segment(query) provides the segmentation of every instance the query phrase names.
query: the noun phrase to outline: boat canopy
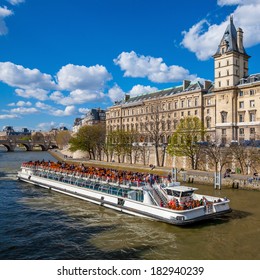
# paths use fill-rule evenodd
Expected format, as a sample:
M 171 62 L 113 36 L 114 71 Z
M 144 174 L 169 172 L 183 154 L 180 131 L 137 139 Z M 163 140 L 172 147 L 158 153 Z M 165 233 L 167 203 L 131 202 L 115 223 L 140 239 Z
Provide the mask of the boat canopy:
M 191 196 L 195 190 L 199 190 L 196 188 L 189 187 L 183 186 L 171 186 L 173 187 L 169 187 L 165 188 L 166 191 L 168 195 L 176 197 L 176 198 L 183 197 Z

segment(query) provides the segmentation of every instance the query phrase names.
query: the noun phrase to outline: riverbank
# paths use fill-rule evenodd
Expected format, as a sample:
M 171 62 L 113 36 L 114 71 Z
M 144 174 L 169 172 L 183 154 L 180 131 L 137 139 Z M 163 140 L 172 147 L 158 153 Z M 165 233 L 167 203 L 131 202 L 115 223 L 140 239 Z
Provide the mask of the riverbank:
M 74 159 L 68 156 L 63 154 L 61 150 L 49 150 L 48 152 L 55 158 L 60 161 L 65 161 L 68 163 L 74 163 L 80 164 L 82 163 L 87 166 L 101 167 L 106 168 L 111 168 L 121 170 L 126 170 L 139 172 L 150 173 L 162 176 L 166 176 L 172 173 L 171 168 L 163 167 L 151 167 L 137 164 L 135 165 L 126 163 L 110 162 L 93 160 L 79 159 Z M 222 188 L 231 188 L 238 189 L 255 190 L 260 191 L 260 177 L 254 178 L 250 175 L 232 174 L 231 173 L 230 177 L 222 178 L 222 182 L 221 184 Z M 214 186 L 214 173 L 209 171 L 188 170 L 186 171 L 179 171 L 177 174 L 177 180 L 181 182 L 186 183 L 192 184 L 194 183 L 206 185 L 210 185 Z

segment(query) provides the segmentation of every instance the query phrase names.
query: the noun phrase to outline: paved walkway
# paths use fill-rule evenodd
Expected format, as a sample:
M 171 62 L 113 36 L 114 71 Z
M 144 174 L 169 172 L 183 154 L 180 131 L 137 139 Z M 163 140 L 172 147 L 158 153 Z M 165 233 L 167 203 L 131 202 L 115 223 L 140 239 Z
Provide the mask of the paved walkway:
M 107 168 L 121 169 L 126 170 L 130 170 L 144 172 L 167 176 L 168 174 L 172 172 L 172 169 L 168 167 L 159 167 L 151 168 L 151 167 L 138 164 L 121 163 L 115 162 L 110 162 L 93 160 L 79 159 L 75 159 L 67 157 L 64 156 L 61 151 L 57 150 L 51 150 L 50 153 L 56 158 L 62 161 L 68 161 L 80 163 L 84 163 L 85 165 L 96 166 L 101 166 Z M 187 170 L 186 172 L 187 176 L 200 176 L 213 178 L 214 176 L 214 172 L 207 171 L 193 170 Z M 231 174 L 229 179 L 238 180 L 246 180 L 253 177 L 252 176 L 252 175 Z

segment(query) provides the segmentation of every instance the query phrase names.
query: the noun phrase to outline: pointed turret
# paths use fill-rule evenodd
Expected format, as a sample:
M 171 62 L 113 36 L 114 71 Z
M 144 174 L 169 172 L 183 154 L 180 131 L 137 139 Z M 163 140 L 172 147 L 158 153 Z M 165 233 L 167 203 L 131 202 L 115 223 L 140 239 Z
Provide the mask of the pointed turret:
M 231 15 L 229 23 L 226 29 L 218 47 L 217 51 L 213 57 L 215 60 L 215 89 L 219 88 L 236 86 L 242 78 L 248 76 L 248 60 L 250 57 L 246 52 L 243 45 L 243 32 L 241 28 L 236 29 L 233 22 L 233 18 Z

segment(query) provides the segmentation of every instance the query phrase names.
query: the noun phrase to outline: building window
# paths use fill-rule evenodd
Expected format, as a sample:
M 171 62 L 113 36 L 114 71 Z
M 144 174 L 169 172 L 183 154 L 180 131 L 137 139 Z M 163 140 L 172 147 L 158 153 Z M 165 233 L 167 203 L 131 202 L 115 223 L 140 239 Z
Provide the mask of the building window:
M 239 135 L 242 135 L 240 136 L 244 135 L 244 128 L 240 128 L 239 131 Z
M 207 118 L 206 121 L 206 126 L 208 129 L 211 128 L 211 118 Z
M 244 108 L 244 102 L 242 101 L 240 102 L 239 103 L 239 108 L 242 109 Z
M 239 114 L 239 122 L 244 122 L 244 114 Z
M 177 117 L 177 113 L 175 111 L 174 113 L 174 117 Z
M 221 114 L 221 121 L 222 123 L 226 123 L 227 121 L 227 112 L 222 111 Z
M 184 108 L 184 100 L 181 100 L 181 108 Z
M 181 112 L 181 116 L 183 117 L 184 116 L 184 112 Z
M 227 70 L 227 76 L 229 76 L 229 70 Z
M 227 60 L 227 65 L 229 65 L 229 60 Z
M 250 96 L 253 96 L 255 94 L 255 90 L 250 90 Z
M 206 98 L 206 103 L 207 105 L 211 105 L 211 99 L 209 97 L 207 100 Z
M 227 86 L 229 86 L 229 80 L 227 80 Z
M 219 81 L 218 85 L 219 83 L 219 87 L 221 87 L 221 82 Z
M 197 105 L 198 107 L 198 98 L 195 98 L 195 103 L 194 101 L 196 107 Z
M 191 107 L 191 99 L 188 99 L 188 107 Z
M 241 97 L 244 95 L 243 91 L 240 91 L 239 94 L 240 98 Z
M 195 110 L 194 114 L 197 115 L 197 110 Z
M 175 109 L 179 108 L 178 107 L 178 102 L 176 100 L 174 104 L 175 104 Z
M 226 129 L 222 129 L 222 136 L 226 136 Z
M 221 67 L 221 63 L 219 61 L 218 65 L 219 69 Z
M 190 111 L 188 111 L 188 117 L 190 115 Z
M 253 134 L 255 134 L 255 128 L 250 128 L 250 132 L 251 136 Z
M 249 113 L 249 120 L 250 122 L 254 122 L 255 120 L 255 113 Z
M 255 100 L 250 100 L 250 105 L 251 109 L 253 107 L 255 107 Z
M 207 114 L 210 114 L 210 109 L 207 109 Z

